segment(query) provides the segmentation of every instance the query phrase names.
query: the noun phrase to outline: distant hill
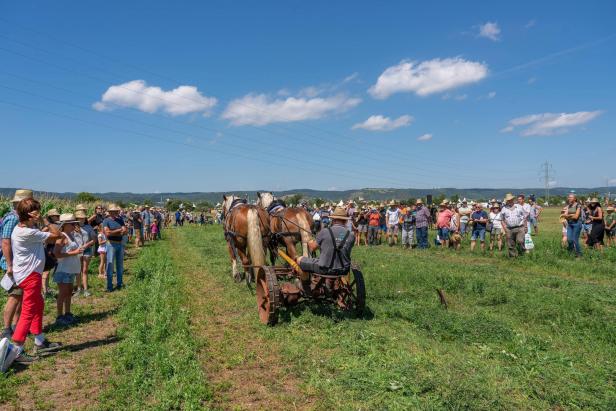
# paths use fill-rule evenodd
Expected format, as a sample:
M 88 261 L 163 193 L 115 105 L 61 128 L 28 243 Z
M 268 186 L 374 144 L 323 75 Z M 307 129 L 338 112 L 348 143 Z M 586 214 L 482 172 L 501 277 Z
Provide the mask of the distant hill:
M 502 198 L 508 192 L 516 193 L 534 194 L 539 197 L 544 193 L 544 188 L 529 188 L 517 189 L 499 188 L 495 189 L 481 188 L 471 188 L 459 189 L 455 188 L 421 189 L 366 188 L 352 190 L 336 191 L 330 191 L 306 189 L 299 189 L 274 192 L 279 197 L 298 194 L 310 198 L 320 198 L 331 201 L 344 200 L 358 198 L 381 201 L 393 199 L 399 200 L 422 197 L 430 194 L 436 197 L 442 195 L 449 197 L 457 194 L 460 198 L 479 199 Z M 207 201 L 214 204 L 221 201 L 224 192 L 178 192 L 156 193 L 131 193 L 107 192 L 105 193 L 91 193 L 97 197 L 107 201 L 121 201 L 138 204 L 145 202 L 156 203 L 170 199 L 177 199 L 190 202 Z M 609 191 L 609 187 L 582 188 L 556 187 L 550 189 L 550 195 L 566 195 L 572 190 L 579 194 L 583 194 L 595 192 L 604 193 Z M 36 193 L 71 199 L 77 194 L 69 192 L 60 193 L 52 192 L 38 192 Z M 257 191 L 231 191 L 226 193 L 255 198 Z M 0 188 L 0 194 L 6 197 L 13 195 L 15 188 Z

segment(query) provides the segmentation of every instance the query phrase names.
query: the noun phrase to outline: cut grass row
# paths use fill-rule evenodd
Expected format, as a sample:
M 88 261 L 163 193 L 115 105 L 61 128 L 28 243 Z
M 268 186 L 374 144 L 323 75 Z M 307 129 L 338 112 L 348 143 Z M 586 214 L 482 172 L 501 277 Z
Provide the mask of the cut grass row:
M 184 293 L 185 284 L 177 269 L 170 262 L 168 243 L 159 241 L 141 250 L 137 260 L 132 267 L 132 281 L 120 310 L 118 335 L 121 341 L 111 354 L 115 377 L 111 379 L 109 388 L 102 396 L 101 409 L 202 409 L 212 397 L 197 358 L 199 342 L 190 331 L 189 314 L 185 308 Z

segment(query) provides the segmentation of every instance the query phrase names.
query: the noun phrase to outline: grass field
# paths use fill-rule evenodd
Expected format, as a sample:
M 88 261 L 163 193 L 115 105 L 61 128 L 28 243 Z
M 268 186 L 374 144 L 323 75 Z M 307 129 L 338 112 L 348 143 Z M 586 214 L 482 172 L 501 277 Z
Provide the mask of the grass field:
M 362 318 L 348 317 L 328 307 L 307 304 L 282 312 L 280 325 L 269 327 L 259 324 L 254 296 L 245 284 L 234 284 L 220 226 L 188 227 L 166 230 L 166 240 L 147 246 L 129 266 L 129 289 L 114 297 L 119 312 L 115 315 L 120 343 L 82 363 L 104 370 L 104 386 L 94 394 L 96 408 L 226 409 L 616 409 L 616 248 L 601 253 L 590 250 L 577 260 L 561 249 L 557 210 L 547 210 L 534 253 L 512 260 L 499 253 L 470 253 L 467 243 L 461 252 L 432 248 L 428 250 L 404 250 L 397 247 L 354 248 L 353 257 L 366 276 L 368 310 Z M 10 390 L 40 381 L 36 374 L 51 363 L 43 362 L 35 369 L 9 375 L 0 383 L 0 396 L 10 404 Z M 450 308 L 441 307 L 435 288 L 444 289 Z M 90 306 L 80 306 L 83 315 L 104 303 L 97 300 Z M 83 403 L 69 408 L 92 408 L 93 403 Z M 89 378 L 89 370 L 76 375 Z
M 367 280 L 369 313 L 362 319 L 345 318 L 319 306 L 303 306 L 283 314 L 282 323 L 273 329 L 258 325 L 254 298 L 246 286 L 232 283 L 221 231 L 217 228 L 186 227 L 173 233 L 175 244 L 194 265 L 199 263 L 204 290 L 215 284 L 216 295 L 237 323 L 229 338 L 258 339 L 267 346 L 253 347 L 246 343 L 246 352 L 236 352 L 230 355 L 250 358 L 265 350 L 275 350 L 280 363 L 288 365 L 299 379 L 303 394 L 310 399 L 308 408 L 377 409 L 439 408 L 460 409 L 536 409 L 565 408 L 616 409 L 616 403 L 616 291 L 616 249 L 603 253 L 588 251 L 583 259 L 577 261 L 561 249 L 557 210 L 547 210 L 539 237 L 535 237 L 536 251 L 515 261 L 499 254 L 469 253 L 468 246 L 458 254 L 449 250 L 405 250 L 380 246 L 374 249 L 359 247 L 354 250 L 354 260 L 360 264 Z M 449 302 L 449 310 L 440 307 L 435 288 L 445 289 Z M 210 293 L 205 291 L 199 295 L 206 301 Z

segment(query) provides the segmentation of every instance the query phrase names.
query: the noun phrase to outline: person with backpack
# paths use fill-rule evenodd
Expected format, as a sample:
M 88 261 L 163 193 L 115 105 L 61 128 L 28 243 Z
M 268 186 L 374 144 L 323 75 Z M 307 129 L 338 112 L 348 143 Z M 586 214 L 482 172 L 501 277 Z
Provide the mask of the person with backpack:
M 24 189 L 20 189 L 16 191 L 12 200 L 13 209 L 3 217 L 0 223 L 0 231 L 2 256 L 0 260 L 0 268 L 11 277 L 13 270 L 13 260 L 11 236 L 20 221 L 16 209 L 18 204 L 21 200 L 34 198 L 32 190 Z M 3 314 L 4 327 L 2 332 L 1 337 L 11 338 L 13 331 L 13 319 L 16 322 L 20 315 L 20 313 L 23 291 L 16 285 L 7 290 L 8 295 Z

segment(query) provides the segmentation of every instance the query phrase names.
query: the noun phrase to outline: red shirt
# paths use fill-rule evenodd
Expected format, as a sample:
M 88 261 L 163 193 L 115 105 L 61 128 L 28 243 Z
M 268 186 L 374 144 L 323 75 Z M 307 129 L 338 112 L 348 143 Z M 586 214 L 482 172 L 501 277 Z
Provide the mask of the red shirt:
M 446 210 L 439 211 L 437 218 L 437 227 L 440 228 L 449 228 L 450 226 L 451 219 L 453 215 L 453 212 L 448 209 L 444 209 Z

